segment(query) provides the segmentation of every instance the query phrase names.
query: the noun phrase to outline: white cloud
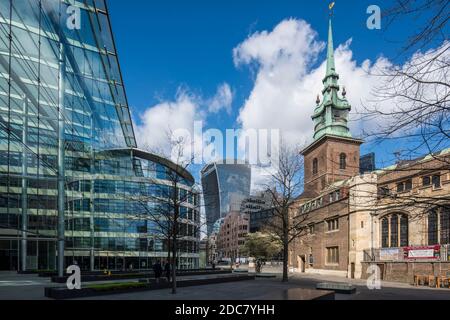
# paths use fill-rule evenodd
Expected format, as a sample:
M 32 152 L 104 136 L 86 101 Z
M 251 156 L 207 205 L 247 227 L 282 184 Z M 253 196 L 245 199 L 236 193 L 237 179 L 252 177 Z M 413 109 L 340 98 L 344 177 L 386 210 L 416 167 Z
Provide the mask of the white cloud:
M 255 82 L 251 93 L 241 109 L 238 120 L 244 129 L 280 129 L 284 140 L 289 144 L 305 144 L 311 141 L 313 133 L 313 123 L 311 117 L 314 111 L 316 98 L 323 88 L 322 81 L 325 75 L 326 65 L 325 61 L 318 67 L 312 70 L 311 66 L 325 50 L 325 42 L 319 40 L 316 33 L 306 21 L 290 19 L 281 22 L 271 31 L 257 32 L 236 47 L 233 52 L 236 66 L 249 65 L 256 68 Z M 350 48 L 351 39 L 336 48 L 335 55 L 337 70 L 341 77 L 340 84 L 347 88 L 347 97 L 352 105 L 355 112 L 361 104 L 360 102 L 371 98 L 372 89 L 379 83 L 380 78 L 367 75 L 376 70 L 389 66 L 389 62 L 381 57 L 374 63 L 366 59 L 360 66 L 353 58 L 353 54 Z M 359 135 L 360 123 L 354 122 L 352 126 L 355 135 Z
M 146 110 L 140 117 L 140 124 L 136 125 L 135 129 L 138 146 L 146 150 L 161 152 L 165 154 L 169 154 L 171 145 L 170 140 L 171 133 L 177 130 L 187 130 L 192 134 L 195 120 L 203 120 L 204 114 L 200 108 L 200 99 L 184 90 L 179 89 L 174 101 L 164 101 Z
M 232 109 L 232 104 L 234 96 L 234 95 L 231 88 L 229 84 L 225 83 L 224 83 L 218 87 L 216 95 L 211 99 L 208 102 L 208 109 L 210 113 L 218 113 L 223 109 L 229 114 L 231 113 Z
M 187 141 L 185 148 L 186 152 L 191 151 L 186 148 L 193 147 L 195 141 L 203 141 L 203 145 L 195 145 L 196 149 L 188 153 L 192 156 L 201 156 L 203 151 L 207 154 L 213 146 L 202 140 L 201 132 L 195 132 L 194 128 L 195 122 L 200 122 L 203 126 L 207 121 L 209 116 L 216 114 L 224 109 L 230 114 L 233 100 L 233 91 L 229 84 L 224 83 L 217 87 L 217 91 L 213 97 L 207 98 L 191 93 L 188 89 L 179 88 L 174 100 L 163 101 L 145 110 L 142 114 L 138 115 L 140 121 L 135 126 L 135 130 L 138 146 L 143 149 L 165 155 L 171 154 L 173 145 L 171 142 L 171 137 L 176 136 L 177 138 L 182 137 Z
M 260 129 L 279 129 L 283 139 L 288 145 L 305 145 L 312 142 L 314 129 L 311 117 L 314 111 L 317 94 L 322 98 L 323 80 L 326 71 L 325 50 L 325 42 L 318 39 L 317 34 L 308 23 L 302 20 L 289 19 L 281 22 L 271 31 L 255 32 L 233 50 L 234 63 L 237 67 L 248 66 L 255 76 L 253 89 L 240 110 L 238 121 L 243 130 Z M 410 65 L 417 65 L 428 53 L 417 53 L 401 66 L 396 66 L 383 56 L 373 61 L 368 59 L 359 64 L 355 61 L 351 48 L 352 38 L 337 47 L 335 51 L 336 68 L 340 76 L 339 84 L 346 87 L 347 98 L 352 106 L 350 117 L 350 129 L 355 137 L 361 136 L 363 130 L 367 132 L 395 121 L 392 117 L 376 117 L 360 119 L 365 106 L 374 106 L 376 101 L 377 109 L 387 112 L 412 105 L 411 100 L 392 99 L 380 100 L 376 89 L 388 85 L 394 91 L 400 86 L 389 79 L 380 75 L 384 71 L 396 68 L 402 70 L 411 69 Z M 257 188 L 258 182 L 267 180 L 267 175 L 262 168 L 253 168 L 253 187 Z M 435 102 L 437 93 L 431 88 L 426 92 Z M 436 79 L 448 78 L 448 70 L 446 75 L 438 74 L 431 76 Z M 315 68 L 310 67 L 322 56 L 324 61 Z M 241 138 L 239 145 L 241 153 L 245 145 Z M 426 80 L 433 74 L 428 70 Z M 443 68 L 436 68 L 441 74 Z
M 313 123 L 311 117 L 313 113 L 317 94 L 321 94 L 323 87 L 322 81 L 325 75 L 326 61 L 316 64 L 319 58 L 325 60 L 326 37 L 319 39 L 317 34 L 308 23 L 302 20 L 290 19 L 280 22 L 273 30 L 256 32 L 233 49 L 233 58 L 236 67 L 249 67 L 254 73 L 254 86 L 240 110 L 237 121 L 243 131 L 255 129 L 280 129 L 285 142 L 292 145 L 304 145 L 311 142 L 313 134 Z M 139 146 L 158 148 L 170 146 L 167 137 L 167 130 L 185 129 L 192 133 L 194 121 L 199 120 L 206 122 L 209 116 L 217 114 L 224 110 L 230 115 L 235 93 L 229 84 L 224 83 L 218 86 L 217 91 L 212 97 L 206 98 L 194 95 L 185 90 L 180 90 L 173 101 L 164 101 L 148 109 L 140 116 L 141 124 L 135 127 Z M 337 72 L 340 76 L 339 84 L 346 87 L 347 97 L 353 109 L 350 125 L 354 136 L 360 136 L 362 128 L 366 130 L 393 119 L 372 118 L 361 121 L 357 115 L 358 111 L 362 111 L 362 105 L 372 104 L 376 97 L 375 89 L 382 86 L 386 78 L 373 75 L 382 73 L 385 69 L 394 67 L 392 63 L 382 56 L 374 61 L 368 60 L 359 63 L 355 60 L 351 48 L 352 38 L 343 43 L 337 46 L 335 54 Z M 255 167 L 253 177 L 254 186 L 268 177 L 265 169 Z M 378 102 L 380 110 L 392 110 L 395 105 L 393 100 Z M 417 53 L 401 68 L 407 68 L 408 64 L 421 58 L 425 54 Z M 239 140 L 239 153 L 243 154 L 244 139 Z

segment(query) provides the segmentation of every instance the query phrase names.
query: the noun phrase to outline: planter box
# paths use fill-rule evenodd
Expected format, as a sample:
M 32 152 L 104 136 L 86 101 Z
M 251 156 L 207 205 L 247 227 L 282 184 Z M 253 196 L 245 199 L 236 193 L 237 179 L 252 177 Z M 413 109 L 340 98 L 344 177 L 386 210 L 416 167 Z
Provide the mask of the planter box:
M 61 300 L 92 297 L 138 292 L 158 290 L 171 288 L 171 283 L 167 282 L 162 282 L 158 284 L 152 282 L 139 288 L 129 288 L 105 290 L 96 290 L 92 288 L 87 288 L 79 290 L 69 290 L 66 288 L 45 288 L 45 296 L 52 299 Z M 194 286 L 208 285 L 212 284 L 233 282 L 255 280 L 254 276 L 245 275 L 243 276 L 235 276 L 211 278 L 199 279 L 183 280 L 177 281 L 177 286 L 178 288 Z
M 82 273 L 81 280 L 83 282 L 95 282 L 104 281 L 125 280 L 130 279 L 147 278 L 151 278 L 155 276 L 148 274 L 138 274 L 120 275 L 118 274 L 109 276 L 107 275 L 83 275 Z M 68 276 L 60 277 L 56 276 L 52 276 L 50 281 L 54 283 L 58 283 L 62 284 L 67 282 Z
M 256 278 L 270 278 L 268 279 L 272 278 L 272 279 L 277 277 L 277 275 L 275 274 L 265 274 L 263 273 L 259 274 L 257 273 L 255 274 Z
M 120 274 L 113 274 L 110 276 L 102 274 L 94 275 L 85 274 L 84 275 L 82 271 L 81 282 L 93 282 L 115 280 L 140 279 L 141 278 L 143 279 L 148 278 L 146 279 L 154 278 L 154 272 L 146 273 Z M 226 274 L 231 274 L 231 271 L 219 271 L 221 270 L 214 271 L 186 271 L 180 270 L 182 271 L 177 271 L 177 276 L 186 276 L 203 275 Z M 66 283 L 69 276 L 60 277 L 56 276 L 52 276 L 50 280 L 54 283 Z
M 17 271 L 17 274 L 22 275 L 36 275 L 47 274 L 51 274 L 55 275 L 57 274 L 56 271 L 48 271 L 32 270 L 29 270 L 25 271 Z

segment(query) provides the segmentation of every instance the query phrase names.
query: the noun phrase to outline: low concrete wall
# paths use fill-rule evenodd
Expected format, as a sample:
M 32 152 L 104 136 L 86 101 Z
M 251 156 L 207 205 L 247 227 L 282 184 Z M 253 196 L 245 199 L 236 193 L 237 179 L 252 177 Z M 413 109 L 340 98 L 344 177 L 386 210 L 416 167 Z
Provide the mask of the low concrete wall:
M 386 281 L 408 283 L 412 284 L 414 281 L 414 275 L 424 275 L 447 276 L 448 272 L 450 276 L 450 262 L 362 262 L 362 279 L 366 279 L 370 276 L 367 272 L 368 267 L 373 264 L 380 266 L 382 273 L 382 279 Z

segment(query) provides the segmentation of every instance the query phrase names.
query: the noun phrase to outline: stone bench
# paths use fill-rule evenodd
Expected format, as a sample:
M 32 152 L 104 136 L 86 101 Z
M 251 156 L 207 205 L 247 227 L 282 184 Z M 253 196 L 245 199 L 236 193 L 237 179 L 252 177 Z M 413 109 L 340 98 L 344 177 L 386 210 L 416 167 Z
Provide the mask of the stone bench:
M 259 299 L 264 300 L 289 301 L 302 301 L 325 300 L 335 300 L 335 291 L 320 291 L 308 289 L 298 288 L 293 288 L 281 291 L 274 290 L 262 296 L 258 297 Z
M 239 274 L 249 274 L 249 270 L 237 269 L 236 269 L 232 271 L 234 272 L 232 273 Z
M 356 293 L 356 287 L 350 284 L 336 283 L 320 283 L 316 285 L 316 289 L 319 290 L 334 291 L 335 293 L 348 294 L 352 294 Z
M 295 300 L 299 301 L 306 300 L 335 300 L 335 293 L 332 291 L 321 291 L 319 294 L 317 291 L 305 289 L 289 289 L 285 291 L 285 300 Z

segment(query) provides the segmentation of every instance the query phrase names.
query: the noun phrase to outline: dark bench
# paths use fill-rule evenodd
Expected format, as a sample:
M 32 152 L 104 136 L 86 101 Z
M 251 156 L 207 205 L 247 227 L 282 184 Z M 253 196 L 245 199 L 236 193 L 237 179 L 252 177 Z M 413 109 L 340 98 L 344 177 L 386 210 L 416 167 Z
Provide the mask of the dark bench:
M 336 293 L 347 294 L 352 294 L 356 293 L 356 287 L 350 284 L 338 283 L 320 283 L 316 285 L 316 290 L 321 290 L 332 291 Z

